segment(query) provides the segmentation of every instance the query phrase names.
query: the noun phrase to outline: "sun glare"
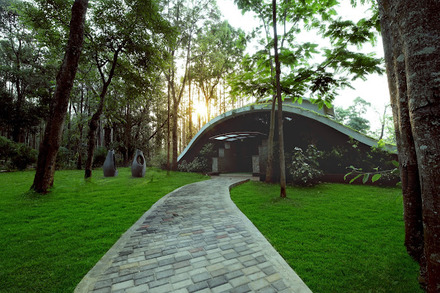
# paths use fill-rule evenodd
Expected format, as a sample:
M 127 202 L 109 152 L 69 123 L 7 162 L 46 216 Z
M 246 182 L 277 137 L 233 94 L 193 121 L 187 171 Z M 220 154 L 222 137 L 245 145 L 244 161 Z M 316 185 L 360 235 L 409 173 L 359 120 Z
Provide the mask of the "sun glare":
M 193 111 L 192 116 L 193 114 L 193 120 L 196 121 L 200 115 L 201 118 L 205 118 L 207 114 L 207 109 L 205 103 L 200 101 L 196 101 L 193 105 Z

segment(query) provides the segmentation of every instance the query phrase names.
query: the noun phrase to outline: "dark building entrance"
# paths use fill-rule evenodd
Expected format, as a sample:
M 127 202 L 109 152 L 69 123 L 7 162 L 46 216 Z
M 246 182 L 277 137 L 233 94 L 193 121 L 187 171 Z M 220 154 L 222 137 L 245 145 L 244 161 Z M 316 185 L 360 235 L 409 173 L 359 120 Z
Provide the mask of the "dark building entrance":
M 265 137 L 264 133 L 256 132 L 232 132 L 218 135 L 211 137 L 210 140 L 215 142 L 218 148 L 218 153 L 217 157 L 213 157 L 213 173 L 232 173 L 236 172 L 251 173 L 257 173 L 255 169 L 258 164 L 259 146 Z

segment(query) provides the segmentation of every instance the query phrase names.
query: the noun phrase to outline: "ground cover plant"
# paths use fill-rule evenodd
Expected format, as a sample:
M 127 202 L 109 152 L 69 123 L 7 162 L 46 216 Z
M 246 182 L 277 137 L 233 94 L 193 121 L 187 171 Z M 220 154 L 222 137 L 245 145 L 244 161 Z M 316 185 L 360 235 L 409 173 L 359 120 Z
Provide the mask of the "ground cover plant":
M 84 171 L 57 171 L 55 177 L 55 185 L 50 194 L 40 195 L 28 191 L 36 172 L 0 173 L 0 292 L 71 292 L 82 278 L 131 225 L 162 196 L 183 185 L 205 179 L 203 175 L 186 173 L 172 172 L 168 175 L 165 171 L 150 168 L 144 178 L 132 178 L 130 168 L 121 168 L 117 177 L 103 178 L 102 172 L 96 171 L 94 177 L 87 181 L 83 179 Z
M 287 191 L 288 199 L 279 198 L 279 186 L 255 182 L 249 182 L 231 190 L 231 197 L 236 204 L 264 235 L 310 288 L 314 292 L 423 292 L 418 285 L 418 264 L 409 257 L 404 246 L 404 228 L 401 190 L 394 188 L 386 188 L 340 184 L 321 184 L 311 188 L 304 187 L 300 188 L 289 187 Z

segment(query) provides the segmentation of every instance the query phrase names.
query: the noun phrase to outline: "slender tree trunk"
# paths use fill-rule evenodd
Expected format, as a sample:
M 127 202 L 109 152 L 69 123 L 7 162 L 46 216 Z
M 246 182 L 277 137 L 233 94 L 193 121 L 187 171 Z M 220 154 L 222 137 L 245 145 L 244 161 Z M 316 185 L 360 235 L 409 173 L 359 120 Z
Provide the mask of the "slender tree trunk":
M 402 183 L 406 185 L 403 190 L 405 213 L 406 241 L 407 248 L 411 256 L 420 259 L 422 277 L 426 268 L 426 288 L 428 292 L 440 292 L 440 157 L 439 153 L 440 145 L 440 80 L 439 76 L 440 68 L 440 21 L 438 17 L 440 6 L 439 1 L 422 1 L 384 0 L 378 1 L 381 15 L 384 39 L 384 45 L 393 112 L 396 128 L 396 136 L 401 167 Z M 420 230 L 420 211 L 423 219 L 423 235 Z M 413 145 L 408 140 L 407 132 L 411 134 Z M 421 205 L 416 211 L 412 216 L 410 211 Z M 421 249 L 424 253 L 419 257 Z M 424 239 L 421 244 L 419 238 Z
M 278 96 L 274 95 L 272 101 L 270 116 L 269 131 L 268 141 L 267 146 L 268 146 L 267 155 L 266 173 L 265 180 L 266 183 L 270 183 L 273 182 L 273 165 L 274 149 L 274 145 L 275 123 L 275 111 L 276 107 L 277 97 Z
M 189 106 L 188 104 L 189 110 L 189 124 L 188 122 L 189 133 L 188 133 L 190 140 L 193 136 L 193 130 L 192 111 L 192 105 L 191 86 L 192 82 L 190 69 L 189 67 L 189 75 L 188 86 L 188 90 Z
M 177 168 L 178 148 L 178 105 L 175 100 L 173 104 L 173 108 L 172 125 L 173 125 L 172 132 L 172 143 L 173 141 L 172 148 L 172 164 L 171 169 L 176 172 Z
M 168 80 L 168 84 L 167 107 L 167 174 L 169 174 L 170 166 L 170 149 L 171 145 L 170 140 L 170 101 L 170 80 Z
M 268 145 L 267 157 L 265 182 L 268 183 L 274 182 L 273 174 L 274 162 L 273 163 L 274 155 L 274 138 L 275 130 L 276 122 L 275 124 L 276 112 L 277 99 L 276 86 L 276 74 L 271 53 L 268 49 L 269 60 L 270 58 L 270 64 L 271 78 L 275 80 L 274 86 L 275 90 L 275 94 L 273 96 L 271 108 L 269 128 Z M 260 16 L 263 21 L 267 41 L 270 42 L 270 29 L 268 24 L 265 20 L 265 16 Z
M 179 92 L 180 93 L 176 93 L 176 90 L 174 80 L 174 69 L 172 70 L 171 81 L 171 92 L 173 100 L 173 113 L 172 120 L 173 124 L 172 135 L 173 144 L 172 153 L 172 170 L 177 171 L 178 147 L 178 110 L 183 94 L 186 82 L 188 78 L 189 66 L 190 59 L 191 37 L 188 42 L 187 49 L 186 63 L 185 68 L 185 72 Z
M 82 169 L 82 149 L 81 144 L 82 146 L 83 130 L 83 124 L 81 120 L 83 116 L 83 108 L 84 96 L 84 92 L 82 88 L 81 91 L 81 98 L 79 107 L 79 111 L 80 115 L 79 114 L 80 119 L 78 119 L 78 123 L 77 124 L 79 135 L 77 139 L 77 150 L 78 154 L 77 163 L 77 169 L 80 170 Z
M 98 108 L 97 112 L 95 112 L 91 119 L 89 123 L 88 139 L 87 152 L 87 158 L 85 168 L 85 178 L 90 178 L 92 175 L 92 169 L 94 152 L 96 144 L 96 132 L 98 127 L 98 123 L 103 110 L 103 105 L 105 101 L 105 96 L 101 98 Z
M 15 84 L 16 92 L 17 99 L 13 115 L 14 123 L 13 122 L 12 138 L 14 142 L 23 143 L 23 124 L 22 111 L 24 100 L 24 94 L 22 88 L 21 78 L 19 74 L 21 70 L 21 58 L 22 44 L 21 40 L 18 40 L 18 47 L 16 50 L 13 42 L 11 40 L 11 47 L 15 55 L 16 64 L 15 65 L 17 73 L 16 78 Z
M 92 175 L 92 168 L 94 152 L 96 144 L 96 134 L 99 124 L 100 117 L 102 113 L 104 108 L 107 91 L 110 84 L 114 75 L 115 70 L 119 54 L 122 49 L 122 45 L 114 52 L 112 65 L 108 76 L 107 80 L 104 79 L 104 75 L 99 66 L 98 65 L 103 82 L 103 86 L 101 91 L 99 104 L 97 110 L 92 117 L 89 123 L 88 140 L 87 154 L 87 158 L 85 168 L 85 178 L 90 178 Z
M 15 121 L 14 121 L 12 134 L 12 138 L 14 142 L 17 142 L 22 143 L 23 141 L 22 136 L 23 138 L 23 125 L 22 121 L 23 121 L 22 115 L 23 115 L 22 111 L 24 99 L 24 96 L 21 90 L 20 83 L 20 78 L 17 77 L 17 79 L 15 83 L 16 87 L 17 95 L 17 101 L 15 107 L 13 116 Z M 20 65 L 18 62 L 17 66 L 17 70 L 19 73 L 20 69 Z M 16 61 L 19 62 L 19 60 Z
M 53 184 L 56 158 L 61 141 L 63 126 L 70 95 L 77 69 L 84 38 L 85 17 L 89 0 L 75 0 L 72 9 L 72 15 L 70 23 L 70 29 L 69 38 L 64 59 L 56 79 L 56 86 L 52 106 L 51 104 L 52 114 L 48 119 L 46 126 L 44 137 L 40 145 L 37 167 L 33 185 L 30 187 L 37 192 L 42 193 L 46 193 Z
M 284 198 L 286 195 L 286 182 L 285 165 L 284 144 L 283 121 L 283 115 L 281 91 L 280 80 L 281 69 L 280 68 L 280 63 L 278 53 L 278 45 L 277 28 L 276 5 L 276 0 L 272 0 L 273 18 L 274 44 L 275 65 L 276 71 L 276 92 L 278 104 L 278 137 L 279 143 L 280 177 L 280 196 Z

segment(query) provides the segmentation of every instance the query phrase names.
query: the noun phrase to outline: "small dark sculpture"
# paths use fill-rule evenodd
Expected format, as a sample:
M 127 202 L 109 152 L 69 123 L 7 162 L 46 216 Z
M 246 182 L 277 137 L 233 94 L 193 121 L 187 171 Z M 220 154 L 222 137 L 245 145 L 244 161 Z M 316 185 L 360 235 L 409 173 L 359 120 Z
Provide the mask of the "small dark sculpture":
M 104 177 L 114 177 L 118 175 L 118 170 L 116 169 L 115 158 L 114 150 L 109 150 L 105 161 L 103 165 Z
M 132 165 L 131 170 L 133 178 L 134 177 L 144 177 L 146 172 L 146 165 L 145 158 L 142 151 L 138 150 L 136 150 L 136 152 Z

